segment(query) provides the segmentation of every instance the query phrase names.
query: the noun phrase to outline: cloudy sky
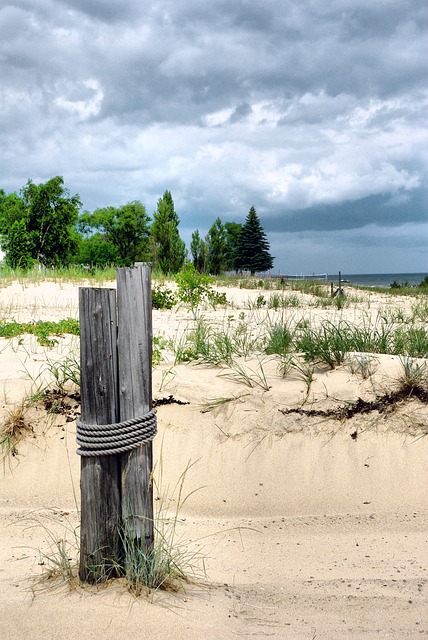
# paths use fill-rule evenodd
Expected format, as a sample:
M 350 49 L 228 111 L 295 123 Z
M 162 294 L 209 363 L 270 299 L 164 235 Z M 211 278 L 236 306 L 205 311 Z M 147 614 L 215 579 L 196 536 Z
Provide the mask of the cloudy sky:
M 60 174 L 71 192 L 80 194 L 85 210 L 141 199 L 151 216 L 163 191 L 170 189 L 181 221 L 180 231 L 187 244 L 196 227 L 204 235 L 215 219 L 242 222 L 254 204 L 275 255 L 274 273 L 328 273 L 415 272 L 427 270 L 428 220 L 427 174 L 428 164 L 428 5 L 426 0 L 133 0 L 6 0 L 0 7 L 0 185 L 7 193 L 20 190 L 29 177 L 38 183 Z

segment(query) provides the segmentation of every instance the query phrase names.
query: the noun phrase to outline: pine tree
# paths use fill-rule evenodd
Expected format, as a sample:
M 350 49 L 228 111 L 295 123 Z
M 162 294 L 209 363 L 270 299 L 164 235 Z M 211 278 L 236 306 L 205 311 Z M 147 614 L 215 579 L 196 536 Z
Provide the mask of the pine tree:
M 226 236 L 225 229 L 219 217 L 218 217 L 209 230 L 206 238 L 206 242 L 208 249 L 208 272 L 213 275 L 218 275 L 223 271 L 225 264 Z
M 207 248 L 206 243 L 200 236 L 199 231 L 197 228 L 192 234 L 190 246 L 190 251 L 192 256 L 194 268 L 200 273 L 205 273 L 207 264 Z
M 265 233 L 262 227 L 254 207 L 252 206 L 240 233 L 237 251 L 236 265 L 236 269 L 249 271 L 253 277 L 256 272 L 262 272 L 267 271 L 272 268 L 274 258 L 269 254 L 270 247 Z
M 151 235 L 152 245 L 153 262 L 159 265 L 163 273 L 177 273 L 183 265 L 185 259 L 186 253 L 185 243 L 181 240 L 178 229 L 179 219 L 174 207 L 174 203 L 170 191 L 165 191 L 163 197 L 158 200 L 157 206 L 157 210 L 154 214 L 150 231 Z
M 225 258 L 225 269 L 230 271 L 237 270 L 236 263 L 238 245 L 239 241 L 239 237 L 242 230 L 242 224 L 234 222 L 226 222 L 224 226 L 226 233 L 226 247 L 224 256 Z

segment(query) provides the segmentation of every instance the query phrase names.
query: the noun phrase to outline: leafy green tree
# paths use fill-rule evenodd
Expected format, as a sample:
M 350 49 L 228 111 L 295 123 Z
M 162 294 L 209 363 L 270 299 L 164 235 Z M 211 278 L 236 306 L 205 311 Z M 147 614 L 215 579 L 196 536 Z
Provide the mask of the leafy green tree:
M 69 192 L 64 186 L 64 181 L 61 176 L 57 176 L 42 184 L 36 185 L 30 179 L 22 189 L 19 196 L 15 194 L 6 195 L 2 193 L 0 199 L 0 232 L 3 237 L 2 244 L 6 250 L 6 255 L 11 250 L 11 262 L 18 264 L 28 263 L 33 259 L 39 260 L 42 264 L 50 266 L 58 266 L 68 264 L 75 250 L 76 244 L 76 236 L 74 228 L 78 218 L 78 213 L 81 203 L 78 195 L 70 196 Z M 13 228 L 13 238 L 7 238 L 12 232 Z M 19 256 L 19 251 L 27 252 Z M 13 226 L 16 221 L 20 225 Z
M 272 268 L 274 259 L 269 252 L 270 247 L 265 233 L 262 227 L 253 205 L 248 214 L 240 234 L 237 250 L 236 265 L 237 269 L 250 271 L 252 276 L 257 272 L 263 272 Z
M 224 256 L 225 260 L 225 270 L 237 270 L 236 263 L 237 253 L 239 241 L 240 234 L 242 229 L 242 224 L 234 222 L 226 222 L 224 225 L 226 233 L 226 247 Z
M 207 248 L 206 243 L 200 236 L 199 231 L 197 228 L 192 234 L 190 246 L 190 251 L 192 256 L 194 268 L 200 273 L 205 273 L 207 264 Z
M 79 240 L 78 250 L 75 257 L 75 261 L 79 264 L 82 264 L 94 266 L 102 268 L 108 265 L 117 265 L 121 263 L 121 260 L 118 249 L 115 245 L 105 239 L 107 238 L 98 232 L 88 237 L 81 237 Z
M 79 217 L 78 228 L 87 241 L 82 248 L 92 256 L 91 264 L 102 264 L 106 260 L 126 266 L 131 266 L 137 261 L 147 261 L 149 254 L 149 218 L 143 204 L 138 201 L 132 201 L 118 208 L 108 207 L 95 210 L 93 214 L 85 212 Z M 90 238 L 95 229 L 98 232 L 90 242 Z
M 219 216 L 209 230 L 206 238 L 206 242 L 208 249 L 208 272 L 213 275 L 218 275 L 223 271 L 225 264 L 226 236 L 226 232 Z
M 152 244 L 152 259 L 154 264 L 159 266 L 163 273 L 178 273 L 183 265 L 185 260 L 186 252 L 185 244 L 180 237 L 178 229 L 179 223 L 179 219 L 174 207 L 174 203 L 170 191 L 167 190 L 157 204 L 157 210 L 154 214 L 150 231 Z

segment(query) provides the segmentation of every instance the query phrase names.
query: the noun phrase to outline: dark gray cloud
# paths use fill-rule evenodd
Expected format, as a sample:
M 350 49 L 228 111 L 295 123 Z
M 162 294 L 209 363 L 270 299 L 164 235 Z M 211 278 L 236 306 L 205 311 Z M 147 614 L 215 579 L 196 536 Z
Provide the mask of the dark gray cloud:
M 0 7 L 0 188 L 17 191 L 29 177 L 39 181 L 61 173 L 70 189 L 79 192 L 87 209 L 141 198 L 151 213 L 164 189 L 171 189 L 181 215 L 184 235 L 189 236 L 192 228 L 208 229 L 215 218 L 243 220 L 251 204 L 257 208 L 269 233 L 286 240 L 287 234 L 334 232 L 349 243 L 350 233 L 374 223 L 383 235 L 403 224 L 418 226 L 426 215 L 427 131 L 428 85 L 426 73 L 428 54 L 428 6 L 425 0 L 290 0 L 247 0 L 235 1 L 165 0 L 150 2 L 143 0 L 16 0 Z

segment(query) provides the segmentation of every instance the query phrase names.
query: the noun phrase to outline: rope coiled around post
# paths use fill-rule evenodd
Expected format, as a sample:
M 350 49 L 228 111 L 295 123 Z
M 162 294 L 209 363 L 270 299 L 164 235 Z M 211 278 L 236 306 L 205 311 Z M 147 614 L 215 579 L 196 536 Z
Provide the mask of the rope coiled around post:
M 117 454 L 132 450 L 142 444 L 145 444 L 153 440 L 157 432 L 156 409 L 152 409 L 146 415 L 111 424 L 97 425 L 99 424 L 89 424 L 82 422 L 79 418 L 76 422 L 77 431 L 76 438 L 78 446 L 77 453 L 83 457 L 92 457 Z

